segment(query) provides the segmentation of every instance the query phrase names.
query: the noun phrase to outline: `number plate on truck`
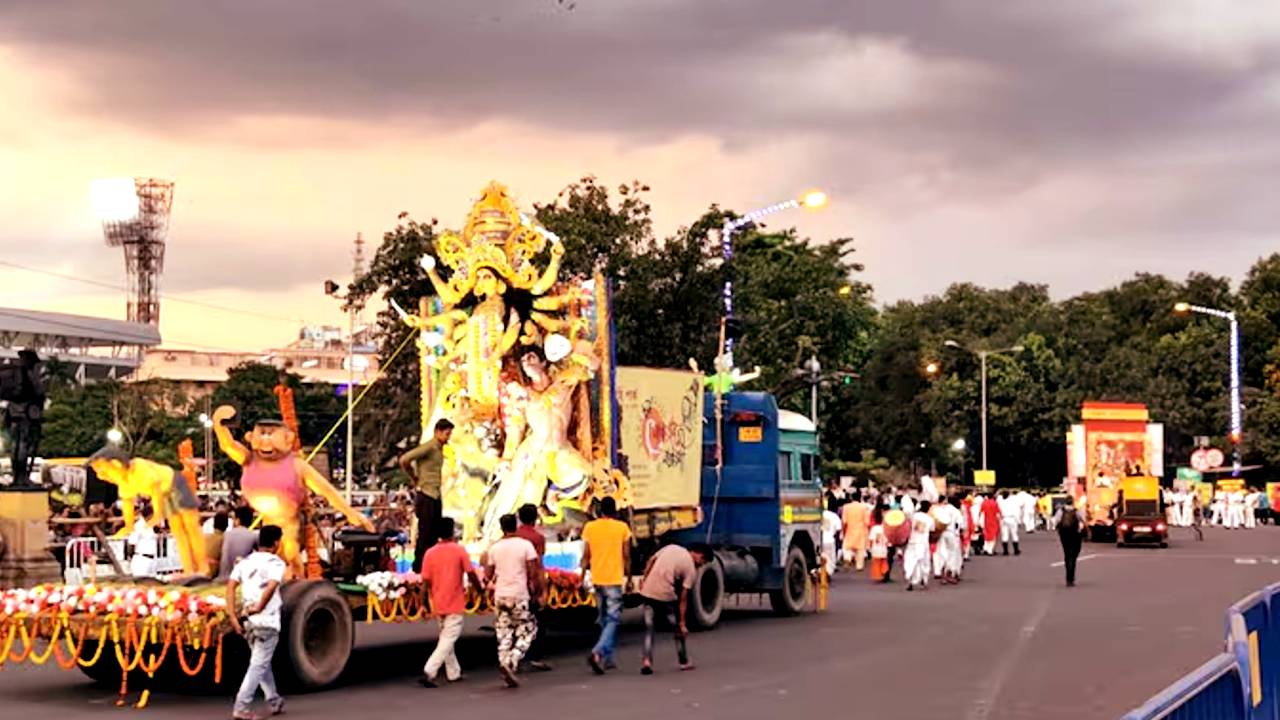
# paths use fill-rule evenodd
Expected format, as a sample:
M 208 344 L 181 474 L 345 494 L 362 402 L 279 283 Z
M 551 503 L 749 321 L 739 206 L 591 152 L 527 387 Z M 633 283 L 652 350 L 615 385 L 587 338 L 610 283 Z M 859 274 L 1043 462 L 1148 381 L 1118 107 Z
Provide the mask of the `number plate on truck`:
M 740 426 L 738 429 L 738 438 L 739 442 L 748 443 L 759 443 L 763 441 L 763 426 Z

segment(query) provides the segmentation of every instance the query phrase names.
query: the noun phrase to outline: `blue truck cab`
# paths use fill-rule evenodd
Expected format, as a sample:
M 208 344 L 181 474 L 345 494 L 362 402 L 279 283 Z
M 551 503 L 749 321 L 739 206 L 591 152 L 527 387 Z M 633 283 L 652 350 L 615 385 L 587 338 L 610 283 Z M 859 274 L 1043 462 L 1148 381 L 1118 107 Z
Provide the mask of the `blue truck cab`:
M 810 600 L 810 571 L 817 567 L 821 536 L 822 496 L 818 470 L 818 442 L 816 429 L 806 417 L 778 408 L 771 394 L 755 392 L 734 392 L 721 397 L 723 466 L 717 470 L 717 421 L 714 395 L 706 395 L 702 442 L 701 521 L 697 527 L 670 533 L 670 539 L 683 544 L 704 543 L 711 547 L 714 559 L 703 567 L 689 605 L 689 620 L 706 628 L 718 622 L 726 593 L 768 593 L 773 609 L 780 614 L 794 614 L 803 610 Z

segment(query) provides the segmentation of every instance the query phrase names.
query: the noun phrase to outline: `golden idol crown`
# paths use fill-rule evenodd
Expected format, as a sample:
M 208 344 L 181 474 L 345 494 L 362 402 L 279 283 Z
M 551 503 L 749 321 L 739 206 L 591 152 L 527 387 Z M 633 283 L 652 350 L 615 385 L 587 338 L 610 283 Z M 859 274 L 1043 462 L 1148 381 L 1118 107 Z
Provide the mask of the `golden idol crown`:
M 468 294 L 474 286 L 476 272 L 482 268 L 489 268 L 512 288 L 529 289 L 536 282 L 539 272 L 531 260 L 546 247 L 546 239 L 535 227 L 527 223 L 509 196 L 506 187 L 496 182 L 491 182 L 470 210 L 461 236 L 451 232 L 445 233 L 435 242 L 439 260 L 453 271 L 447 283 L 451 290 L 460 295 Z

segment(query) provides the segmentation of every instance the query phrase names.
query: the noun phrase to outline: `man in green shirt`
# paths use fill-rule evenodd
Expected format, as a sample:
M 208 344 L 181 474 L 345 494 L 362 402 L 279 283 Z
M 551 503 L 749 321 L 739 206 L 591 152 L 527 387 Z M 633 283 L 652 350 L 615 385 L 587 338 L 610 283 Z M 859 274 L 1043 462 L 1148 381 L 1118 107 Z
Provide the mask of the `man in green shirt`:
M 441 516 L 441 480 L 444 457 L 444 448 L 448 443 L 454 426 L 448 419 L 440 419 L 435 426 L 432 438 L 402 455 L 399 460 L 399 466 L 413 481 L 415 489 L 415 513 L 418 523 L 413 570 L 420 573 L 423 558 L 430 547 L 435 544 L 435 520 Z

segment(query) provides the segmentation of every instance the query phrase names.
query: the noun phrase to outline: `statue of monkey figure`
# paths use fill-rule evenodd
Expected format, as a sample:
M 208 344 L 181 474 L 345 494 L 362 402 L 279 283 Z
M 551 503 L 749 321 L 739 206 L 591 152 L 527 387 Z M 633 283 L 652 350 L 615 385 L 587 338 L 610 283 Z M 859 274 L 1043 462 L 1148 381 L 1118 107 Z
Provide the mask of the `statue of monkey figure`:
M 266 524 L 278 525 L 283 531 L 282 556 L 290 568 L 294 578 L 305 577 L 300 557 L 301 537 L 301 523 L 310 492 L 317 494 L 345 516 L 351 524 L 371 532 L 375 529 L 370 521 L 351 507 L 334 487 L 313 467 L 295 452 L 297 435 L 280 420 L 258 420 L 251 431 L 244 435 L 248 448 L 236 440 L 224 423 L 237 415 L 233 407 L 224 405 L 217 408 L 213 415 L 214 430 L 221 450 L 234 461 L 242 466 L 241 493 Z

